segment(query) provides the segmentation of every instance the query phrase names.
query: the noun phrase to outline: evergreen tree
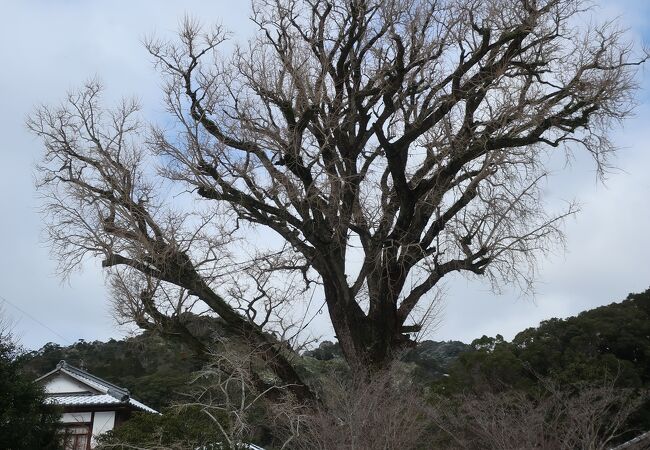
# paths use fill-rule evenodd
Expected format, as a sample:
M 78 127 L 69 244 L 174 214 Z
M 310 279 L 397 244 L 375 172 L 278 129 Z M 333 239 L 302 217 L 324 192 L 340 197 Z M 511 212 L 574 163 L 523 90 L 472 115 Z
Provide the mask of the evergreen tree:
M 19 347 L 14 343 L 10 334 L 6 333 L 0 333 L 0 448 L 7 450 L 58 450 L 62 448 L 57 435 L 57 429 L 59 413 L 55 407 L 44 404 L 44 394 L 41 388 L 33 382 L 33 378 L 24 373 L 20 362 L 17 358 L 20 352 Z

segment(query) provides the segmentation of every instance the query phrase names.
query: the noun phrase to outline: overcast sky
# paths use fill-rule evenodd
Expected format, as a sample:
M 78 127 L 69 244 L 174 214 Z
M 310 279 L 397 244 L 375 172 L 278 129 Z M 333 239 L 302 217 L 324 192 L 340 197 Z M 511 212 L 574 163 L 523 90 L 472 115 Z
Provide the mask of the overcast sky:
M 149 33 L 170 34 L 186 12 L 208 23 L 220 22 L 239 35 L 250 32 L 248 1 L 164 1 L 0 0 L 0 304 L 15 324 L 15 332 L 25 347 L 35 349 L 50 341 L 66 345 L 79 339 L 92 340 L 123 336 L 125 331 L 114 324 L 98 260 L 90 263 L 64 283 L 55 275 L 55 265 L 43 240 L 39 203 L 33 184 L 34 165 L 41 153 L 40 142 L 27 132 L 23 121 L 36 105 L 56 103 L 69 91 L 95 75 L 106 85 L 108 100 L 136 94 L 149 118 L 162 118 L 160 82 L 140 41 Z M 515 288 L 496 295 L 483 283 L 456 278 L 447 283 L 441 326 L 429 337 L 439 340 L 458 339 L 468 342 L 478 336 L 501 333 L 510 340 L 518 331 L 552 317 L 566 317 L 590 308 L 621 300 L 630 292 L 640 292 L 650 287 L 650 105 L 650 80 L 647 68 L 640 76 L 639 106 L 635 117 L 614 133 L 614 141 L 621 147 L 616 160 L 617 170 L 609 174 L 606 184 L 598 183 L 591 160 L 579 154 L 569 168 L 559 171 L 549 180 L 547 199 L 551 205 L 577 198 L 583 210 L 567 222 L 567 252 L 556 254 L 541 262 L 536 296 L 523 296 Z M 599 16 L 618 17 L 638 42 L 650 42 L 650 3 L 646 0 L 602 1 Z M 327 337 L 330 331 L 324 328 L 320 332 Z

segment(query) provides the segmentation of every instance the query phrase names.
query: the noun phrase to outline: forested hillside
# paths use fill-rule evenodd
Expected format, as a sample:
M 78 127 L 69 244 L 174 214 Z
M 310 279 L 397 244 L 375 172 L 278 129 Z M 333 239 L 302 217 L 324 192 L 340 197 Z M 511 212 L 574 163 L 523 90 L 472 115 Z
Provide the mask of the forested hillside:
M 39 350 L 23 355 L 25 371 L 35 378 L 53 369 L 60 360 L 65 360 L 71 364 L 83 368 L 93 374 L 129 389 L 136 398 L 155 408 L 159 408 L 167 405 L 185 391 L 191 373 L 201 368 L 202 362 L 196 359 L 188 347 L 179 342 L 166 340 L 150 331 L 140 335 L 119 341 L 112 339 L 107 342 L 96 341 L 90 342 L 81 340 L 73 345 L 66 347 L 50 343 Z M 415 349 L 407 354 L 404 360 L 415 364 L 414 371 L 425 379 L 431 380 L 442 375 L 459 353 L 470 347 L 466 344 L 456 341 L 446 342 L 424 341 Z M 326 365 L 318 363 L 340 358 L 339 345 L 325 340 L 318 348 L 305 353 L 303 366 L 308 370 L 322 370 Z
M 577 316 L 564 319 L 552 319 L 542 322 L 539 326 L 522 331 L 510 342 L 505 341 L 502 336 L 490 337 L 484 336 L 471 342 L 470 351 L 462 353 L 449 369 L 449 377 L 444 378 L 446 386 L 453 389 L 465 389 L 469 387 L 475 390 L 494 389 L 524 388 L 536 383 L 539 378 L 550 377 L 560 383 L 597 382 L 607 378 L 614 379 L 617 385 L 633 388 L 650 387 L 650 289 L 641 294 L 629 294 L 626 300 L 583 312 Z
M 478 338 L 468 345 L 457 341 L 442 342 L 424 341 L 401 358 L 400 377 L 427 389 L 432 407 L 455 412 L 453 416 L 443 418 L 459 438 L 471 443 L 491 438 L 470 424 L 480 418 L 505 411 L 518 411 L 515 416 L 527 416 L 523 434 L 517 435 L 508 416 L 500 416 L 499 432 L 515 433 L 511 439 L 524 439 L 531 435 L 531 427 L 539 426 L 543 433 L 558 435 L 569 433 L 563 426 L 576 428 L 581 419 L 571 416 L 571 410 L 585 406 L 596 411 L 603 395 L 610 395 L 607 413 L 597 420 L 607 423 L 610 415 L 629 400 L 639 409 L 625 420 L 624 433 L 612 441 L 620 442 L 650 428 L 650 401 L 638 403 L 650 389 L 650 290 L 640 294 L 631 294 L 624 301 L 597 308 L 566 319 L 551 319 L 521 332 L 509 343 L 502 336 Z M 51 344 L 23 356 L 24 370 L 35 378 L 49 371 L 62 359 L 115 383 L 129 388 L 134 396 L 155 408 L 163 409 L 175 400 L 184 398 L 193 373 L 205 364 L 194 357 L 190 349 L 178 342 L 145 331 L 141 335 L 118 341 L 98 342 L 80 341 L 68 347 Z M 154 433 L 161 433 L 169 443 L 181 438 L 201 443 L 218 438 L 218 432 L 199 410 L 190 409 L 179 415 L 175 413 L 152 417 L 143 415 L 104 440 L 108 443 L 119 442 L 145 443 Z M 314 380 L 338 371 L 345 378 L 347 371 L 338 343 L 324 341 L 315 349 L 303 353 L 297 365 L 307 380 Z M 250 430 L 250 440 L 266 445 L 271 443 L 266 425 L 269 417 L 258 420 L 261 425 Z M 542 416 L 554 415 L 558 408 L 570 415 L 555 423 L 560 428 L 550 430 Z M 214 319 L 196 319 L 196 326 L 209 330 L 217 329 L 222 337 L 225 332 Z M 442 449 L 450 446 L 443 434 L 438 444 Z M 188 433 L 188 419 L 193 424 L 192 433 Z M 537 424 L 536 414 L 543 418 Z
M 625 433 L 614 440 L 620 442 L 650 429 L 650 402 L 647 397 L 650 386 L 650 289 L 642 293 L 629 295 L 626 300 L 583 312 L 577 316 L 564 319 L 552 319 L 542 322 L 539 326 L 522 331 L 509 343 L 501 336 L 480 338 L 472 341 L 470 350 L 461 354 L 448 368 L 448 376 L 433 383 L 433 392 L 446 397 L 469 394 L 479 398 L 506 396 L 521 395 L 527 398 L 552 397 L 558 388 L 567 394 L 569 400 L 578 398 L 589 390 L 610 389 L 620 398 L 627 398 L 639 403 L 638 409 L 625 422 Z M 565 403 L 569 408 L 578 409 L 582 406 Z M 597 402 L 600 395 L 596 395 L 589 402 Z
M 423 381 L 440 380 L 435 383 L 436 388 L 456 392 L 469 389 L 475 391 L 518 388 L 530 388 L 541 378 L 550 377 L 561 383 L 594 382 L 608 378 L 615 379 L 617 385 L 634 388 L 650 387 L 650 290 L 640 294 L 632 294 L 624 301 L 597 308 L 566 319 L 552 319 L 542 322 L 539 327 L 527 329 L 521 332 L 509 343 L 500 336 L 478 338 L 469 345 L 456 341 L 444 342 L 424 341 L 404 356 L 403 361 L 412 365 L 414 373 Z M 149 332 L 120 341 L 94 342 L 80 341 L 68 348 L 50 343 L 38 351 L 25 355 L 26 370 L 36 377 L 49 371 L 62 359 L 118 384 L 129 388 L 135 396 L 155 407 L 162 407 L 175 397 L 174 392 L 182 391 L 190 374 L 201 367 L 202 363 L 194 358 L 190 349 L 178 342 L 164 338 Z M 328 361 L 341 358 L 338 344 L 326 341 L 317 348 L 304 354 L 305 360 Z M 322 366 L 306 364 L 313 369 Z

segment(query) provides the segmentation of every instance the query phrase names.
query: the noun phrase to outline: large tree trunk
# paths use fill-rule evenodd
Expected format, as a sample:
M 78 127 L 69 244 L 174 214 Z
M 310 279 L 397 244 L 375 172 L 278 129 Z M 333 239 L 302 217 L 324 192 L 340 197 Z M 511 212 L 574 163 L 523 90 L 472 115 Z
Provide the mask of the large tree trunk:
M 402 325 L 398 316 L 395 300 L 385 293 L 378 298 L 370 300 L 377 305 L 369 315 L 354 313 L 358 309 L 345 306 L 351 302 L 357 304 L 347 284 L 334 287 L 332 280 L 324 280 L 326 301 L 332 324 L 344 355 L 353 370 L 370 371 L 385 368 L 401 351 L 414 344 L 402 331 Z

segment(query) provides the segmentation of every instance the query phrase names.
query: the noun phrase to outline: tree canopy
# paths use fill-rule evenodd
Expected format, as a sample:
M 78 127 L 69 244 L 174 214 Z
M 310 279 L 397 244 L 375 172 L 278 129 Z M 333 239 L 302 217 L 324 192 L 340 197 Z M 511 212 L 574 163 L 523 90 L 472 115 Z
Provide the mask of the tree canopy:
M 635 51 L 615 22 L 587 24 L 593 13 L 582 0 L 255 0 L 251 12 L 258 31 L 249 43 L 237 45 L 229 55 L 220 51 L 227 35 L 221 27 L 207 28 L 186 18 L 175 40 L 151 38 L 145 44 L 162 76 L 164 100 L 175 125 L 142 127 L 138 103 L 126 100 L 113 109 L 102 106 L 100 85 L 95 81 L 70 95 L 61 106 L 40 108 L 29 118 L 28 127 L 44 140 L 45 151 L 38 183 L 45 200 L 52 246 L 64 273 L 81 264 L 87 256 L 99 257 L 108 272 L 117 312 L 122 319 L 184 339 L 198 352 L 208 352 L 214 341 L 198 338 L 184 320 L 189 309 L 217 315 L 257 352 L 299 398 L 313 398 L 293 367 L 289 350 L 318 308 L 309 299 L 321 296 L 345 358 L 352 367 L 365 370 L 383 367 L 401 350 L 413 344 L 412 334 L 421 330 L 431 312 L 439 282 L 453 271 L 486 277 L 491 283 L 532 281 L 536 258 L 562 239 L 561 220 L 576 210 L 547 211 L 541 198 L 547 152 L 585 149 L 602 171 L 614 147 L 608 137 L 611 127 L 630 113 L 635 85 L 635 67 L 646 59 Z

